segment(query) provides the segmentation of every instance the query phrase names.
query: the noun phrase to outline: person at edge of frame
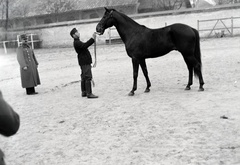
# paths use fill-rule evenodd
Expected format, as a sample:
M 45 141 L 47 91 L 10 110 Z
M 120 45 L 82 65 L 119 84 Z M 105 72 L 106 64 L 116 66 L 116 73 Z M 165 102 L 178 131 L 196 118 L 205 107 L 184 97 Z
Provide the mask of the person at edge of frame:
M 16 134 L 19 129 L 20 125 L 20 118 L 19 116 L 12 108 L 4 99 L 0 90 L 0 134 L 7 137 L 11 136 L 15 134 Z M 0 148 L 0 165 L 5 165 L 4 156 L 4 154 L 2 150 Z
M 92 62 L 92 58 L 90 53 L 88 49 L 88 47 L 92 45 L 95 41 L 94 39 L 96 35 L 94 32 L 93 35 L 88 41 L 84 43 L 85 42 L 80 41 L 80 34 L 76 28 L 73 28 L 70 32 L 71 37 L 74 39 L 73 45 L 75 50 L 78 55 L 78 64 L 80 65 L 81 71 L 81 85 L 82 97 L 93 98 L 98 98 L 98 96 L 94 95 L 92 92 L 92 88 L 91 84 L 92 78 L 92 70 L 91 72 L 92 65 L 91 67 Z
M 34 95 L 39 93 L 37 92 L 35 92 L 35 87 L 38 85 L 40 85 L 40 80 L 39 76 L 38 69 L 37 70 L 39 64 L 35 56 L 34 52 L 28 43 L 28 37 L 26 34 L 22 34 L 21 36 L 20 34 L 20 40 L 22 43 L 17 49 L 17 59 L 20 66 L 21 79 L 22 87 L 25 88 L 26 88 L 26 94 L 29 95 Z

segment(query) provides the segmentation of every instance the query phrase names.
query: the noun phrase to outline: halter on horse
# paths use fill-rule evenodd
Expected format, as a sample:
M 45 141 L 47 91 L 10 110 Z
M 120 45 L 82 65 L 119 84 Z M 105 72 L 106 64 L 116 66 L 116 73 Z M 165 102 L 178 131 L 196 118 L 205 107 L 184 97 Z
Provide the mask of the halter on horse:
M 193 71 L 195 76 L 199 78 L 199 91 L 204 91 L 203 87 L 204 83 L 201 70 L 202 63 L 201 62 L 200 41 L 199 34 L 197 30 L 189 26 L 182 24 L 175 24 L 162 28 L 154 29 L 150 29 L 144 26 L 139 24 L 127 16 L 113 9 L 109 9 L 105 8 L 105 13 L 96 28 L 97 33 L 103 34 L 106 29 L 112 26 L 115 26 L 121 38 L 125 45 L 128 56 L 132 58 L 133 71 L 133 87 L 129 94 L 130 96 L 134 96 L 134 92 L 137 88 L 137 81 L 139 66 L 140 64 L 147 83 L 147 88 L 146 86 L 145 92 L 149 92 L 151 84 L 149 78 L 146 64 L 145 59 L 149 58 L 153 58 L 162 56 L 168 53 L 173 50 L 179 51 L 182 55 L 187 65 L 189 72 L 189 76 L 188 83 L 185 89 L 190 91 L 193 80 Z

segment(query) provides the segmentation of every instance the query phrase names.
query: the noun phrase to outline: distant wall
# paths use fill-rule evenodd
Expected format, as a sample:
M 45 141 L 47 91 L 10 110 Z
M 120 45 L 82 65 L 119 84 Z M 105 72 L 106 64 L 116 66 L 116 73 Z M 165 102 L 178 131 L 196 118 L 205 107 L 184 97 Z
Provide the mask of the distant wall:
M 240 5 L 236 5 L 234 6 L 225 6 L 217 7 L 206 9 L 201 10 L 197 9 L 181 10 L 164 12 L 143 14 L 133 15 L 130 16 L 137 22 L 146 26 L 150 28 L 156 28 L 163 27 L 167 24 L 168 25 L 175 23 L 183 23 L 191 26 L 197 29 L 197 20 L 214 19 L 218 18 L 222 18 L 236 16 L 240 17 Z M 95 31 L 96 26 L 100 19 L 89 19 L 91 20 L 72 21 L 52 24 L 34 27 L 29 28 L 24 30 L 28 33 L 37 33 L 43 41 L 42 46 L 45 47 L 71 47 L 73 40 L 70 36 L 69 33 L 72 28 L 76 27 L 79 31 L 81 35 L 81 40 L 85 41 L 89 39 Z M 108 31 L 106 31 L 104 35 L 98 38 L 98 43 L 104 43 L 108 36 Z M 233 23 L 240 28 L 240 18 Z M 20 29 L 16 29 L 11 32 L 14 33 L 20 33 L 24 31 Z M 205 36 L 210 32 L 204 32 L 200 33 L 201 37 Z M 240 29 L 234 30 L 234 34 L 240 34 Z M 202 24 L 201 23 L 200 28 L 207 25 Z M 213 27 L 216 22 L 211 25 L 207 26 Z

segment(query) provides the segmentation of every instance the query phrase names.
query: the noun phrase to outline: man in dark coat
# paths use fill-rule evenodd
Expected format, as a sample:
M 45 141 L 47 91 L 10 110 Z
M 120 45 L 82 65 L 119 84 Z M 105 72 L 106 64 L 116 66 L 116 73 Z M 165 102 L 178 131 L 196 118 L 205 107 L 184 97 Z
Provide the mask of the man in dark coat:
M 80 34 L 75 27 L 70 32 L 70 34 L 74 40 L 73 45 L 78 55 L 78 62 L 80 66 L 82 72 L 81 75 L 81 85 L 82 97 L 93 98 L 98 98 L 98 96 L 96 96 L 93 94 L 92 93 L 91 83 L 92 79 L 92 73 L 91 69 L 92 59 L 91 55 L 88 49 L 88 47 L 92 45 L 95 41 L 94 40 L 96 34 L 94 32 L 92 37 L 86 42 L 85 43 L 81 41 L 80 40 Z
M 1 91 L 0 92 L 0 134 L 1 134 L 8 137 L 13 135 L 18 131 L 20 124 L 20 120 L 19 116 L 12 108 L 3 98 Z M 0 148 L 0 165 L 5 165 L 4 158 L 4 153 L 3 153 Z
M 26 88 L 26 93 L 29 95 L 33 95 L 38 93 L 36 92 L 35 91 L 35 86 L 40 85 L 40 80 L 38 70 L 37 71 L 38 66 L 38 62 L 31 47 L 28 44 L 28 37 L 26 34 L 22 34 L 20 37 L 20 39 L 22 43 L 17 49 L 17 59 L 19 63 L 20 67 L 21 79 L 23 89 L 24 88 Z

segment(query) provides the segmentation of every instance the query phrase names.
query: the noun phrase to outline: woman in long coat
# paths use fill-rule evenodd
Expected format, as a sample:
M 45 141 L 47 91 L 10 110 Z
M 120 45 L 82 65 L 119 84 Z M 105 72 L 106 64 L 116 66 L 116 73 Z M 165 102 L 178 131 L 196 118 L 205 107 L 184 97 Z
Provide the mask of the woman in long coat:
M 37 92 L 35 92 L 35 87 L 38 85 L 40 85 L 40 80 L 38 71 L 37 66 L 38 68 L 38 62 L 31 47 L 28 44 L 28 36 L 25 34 L 24 34 L 20 36 L 20 39 L 22 43 L 17 49 L 17 59 L 19 63 L 20 67 L 21 79 L 23 89 L 24 88 L 26 88 L 26 93 L 29 95 L 37 94 Z

